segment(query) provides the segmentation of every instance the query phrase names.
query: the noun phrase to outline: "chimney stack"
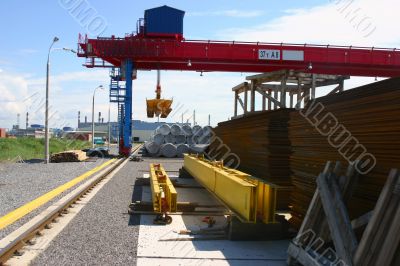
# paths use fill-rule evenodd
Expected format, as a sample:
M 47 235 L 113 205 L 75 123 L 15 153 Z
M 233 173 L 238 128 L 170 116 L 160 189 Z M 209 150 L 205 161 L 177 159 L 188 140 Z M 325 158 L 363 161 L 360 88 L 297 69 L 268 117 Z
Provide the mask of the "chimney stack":
M 98 117 L 98 123 L 101 123 L 101 112 L 99 112 Z
M 78 129 L 80 125 L 80 116 L 81 114 L 79 110 L 78 113 Z
M 87 116 L 85 116 L 85 125 L 87 122 Z
M 26 115 L 26 129 L 28 129 L 29 125 L 29 112 L 27 112 Z

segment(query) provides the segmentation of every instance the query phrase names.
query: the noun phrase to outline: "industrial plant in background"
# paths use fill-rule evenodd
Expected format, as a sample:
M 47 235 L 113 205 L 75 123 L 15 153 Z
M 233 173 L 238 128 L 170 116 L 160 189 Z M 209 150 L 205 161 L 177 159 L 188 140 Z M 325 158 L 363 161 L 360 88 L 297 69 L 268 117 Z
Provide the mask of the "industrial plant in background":
M 27 112 L 25 117 L 25 126 L 23 129 L 20 125 L 20 114 L 17 114 L 17 119 L 16 124 L 13 125 L 12 129 L 7 132 L 7 136 L 12 137 L 27 137 L 40 138 L 44 138 L 45 130 L 44 131 L 44 126 L 39 124 L 30 124 L 29 121 L 29 112 Z M 53 130 L 50 132 L 51 136 L 56 135 L 57 130 Z

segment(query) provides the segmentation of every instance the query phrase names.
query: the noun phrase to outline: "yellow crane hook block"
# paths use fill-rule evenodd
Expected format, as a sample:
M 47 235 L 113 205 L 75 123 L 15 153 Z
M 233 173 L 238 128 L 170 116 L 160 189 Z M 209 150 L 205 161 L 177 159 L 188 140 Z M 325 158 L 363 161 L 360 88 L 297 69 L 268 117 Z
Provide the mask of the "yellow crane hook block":
M 177 212 L 177 192 L 164 169 L 160 164 L 150 164 L 150 181 L 152 197 L 153 208 L 154 212 L 158 213 Z
M 171 106 L 173 101 L 171 98 L 171 100 L 165 99 L 161 99 L 161 83 L 160 85 L 161 74 L 159 68 L 157 71 L 157 79 L 156 94 L 156 98 L 154 99 L 146 99 L 147 110 L 147 114 L 148 118 L 153 118 L 155 114 L 156 117 L 166 118 L 172 110 Z
M 155 114 L 156 117 L 160 116 L 162 118 L 166 118 L 172 110 L 171 106 L 173 101 L 174 100 L 162 99 L 146 99 L 147 111 L 147 117 L 149 118 L 153 118 Z

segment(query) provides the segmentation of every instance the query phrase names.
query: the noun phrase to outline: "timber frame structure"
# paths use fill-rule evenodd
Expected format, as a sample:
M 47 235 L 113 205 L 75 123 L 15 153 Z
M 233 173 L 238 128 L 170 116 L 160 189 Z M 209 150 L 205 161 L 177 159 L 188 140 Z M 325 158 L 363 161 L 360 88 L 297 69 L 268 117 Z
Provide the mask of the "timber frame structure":
M 281 108 L 300 108 L 306 104 L 310 100 L 315 99 L 316 90 L 321 87 L 335 85 L 337 86 L 329 93 L 336 93 L 344 90 L 344 81 L 350 78 L 349 76 L 333 75 L 307 73 L 291 70 L 282 70 L 273 72 L 254 75 L 246 77 L 247 82 L 244 82 L 232 88 L 234 95 L 234 114 L 233 118 L 237 118 L 247 114 L 259 111 L 274 110 Z M 262 95 L 261 110 L 256 110 L 256 94 Z M 239 106 L 243 109 L 243 114 L 239 116 Z M 240 96 L 243 92 L 243 101 Z

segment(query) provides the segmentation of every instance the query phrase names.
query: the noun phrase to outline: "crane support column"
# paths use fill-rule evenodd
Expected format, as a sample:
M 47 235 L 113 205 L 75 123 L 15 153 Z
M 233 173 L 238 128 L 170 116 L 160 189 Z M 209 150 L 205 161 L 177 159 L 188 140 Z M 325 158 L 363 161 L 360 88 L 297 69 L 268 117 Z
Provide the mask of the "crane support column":
M 124 62 L 125 66 L 124 70 L 126 85 L 126 92 L 124 104 L 124 108 L 123 131 L 123 140 L 120 146 L 120 154 L 125 156 L 129 156 L 131 151 L 132 145 L 132 88 L 132 78 L 134 63 L 129 59 Z

